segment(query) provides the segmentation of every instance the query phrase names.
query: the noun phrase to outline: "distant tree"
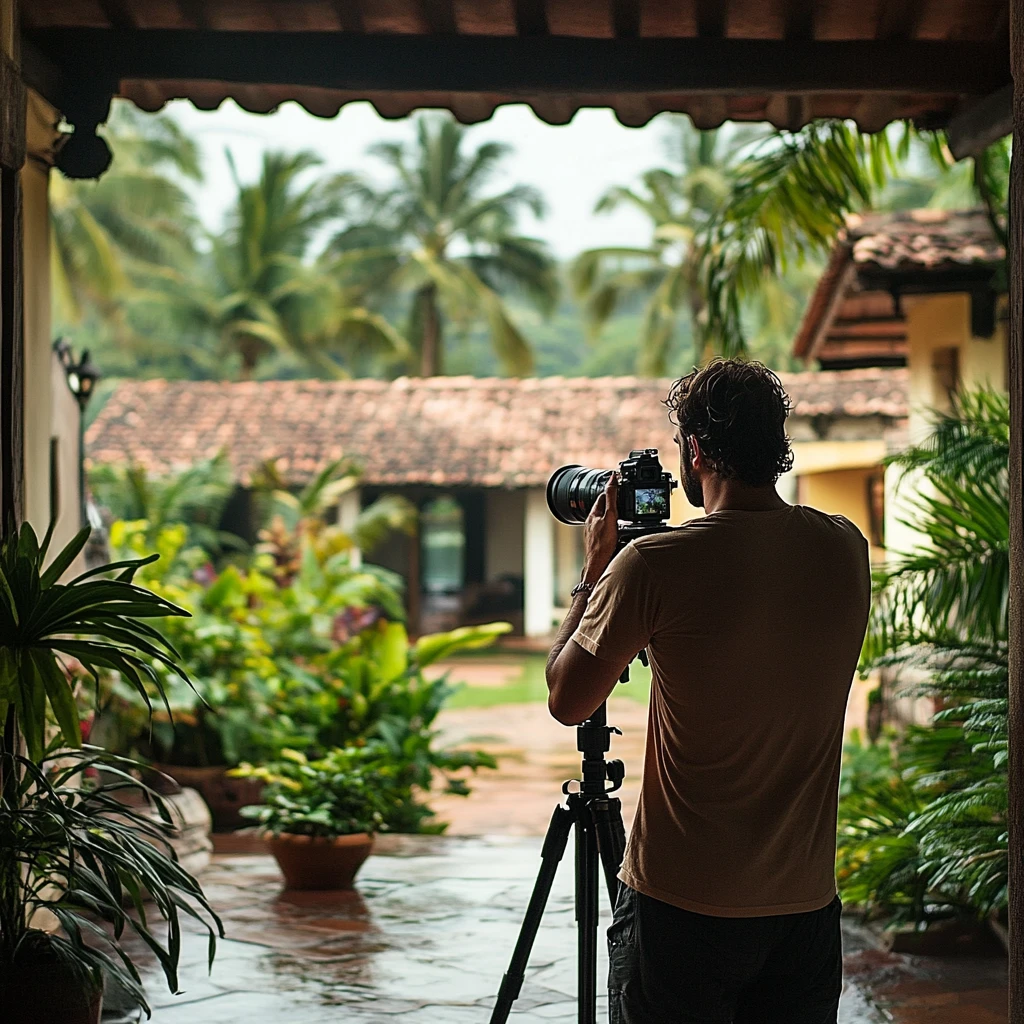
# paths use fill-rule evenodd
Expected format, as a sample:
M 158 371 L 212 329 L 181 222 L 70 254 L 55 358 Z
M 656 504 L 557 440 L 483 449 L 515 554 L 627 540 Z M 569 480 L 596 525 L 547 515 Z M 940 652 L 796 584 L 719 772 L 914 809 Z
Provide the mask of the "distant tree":
M 332 244 L 339 276 L 368 283 L 382 294 L 403 299 L 414 368 L 423 376 L 443 373 L 446 326 L 451 323 L 467 326 L 480 321 L 487 323 L 492 345 L 506 371 L 518 374 L 529 372 L 534 366 L 530 346 L 510 315 L 502 297 L 509 290 L 519 291 L 545 312 L 553 308 L 559 288 L 555 265 L 544 243 L 517 233 L 517 220 L 524 210 L 540 216 L 544 208 L 539 192 L 521 184 L 499 192 L 487 188 L 511 148 L 493 141 L 467 151 L 465 129 L 446 116 L 420 116 L 415 123 L 415 139 L 411 144 L 381 143 L 370 150 L 393 170 L 395 183 L 383 191 L 364 184 L 362 194 L 366 212 L 362 221 L 339 233 Z
M 237 193 L 223 232 L 210 238 L 211 249 L 198 275 L 185 275 L 169 269 L 159 287 L 159 301 L 168 306 L 182 328 L 208 330 L 216 337 L 223 357 L 239 359 L 241 377 L 251 379 L 260 363 L 273 353 L 295 355 L 301 362 L 328 376 L 345 376 L 345 355 L 369 347 L 397 357 L 405 355 L 407 344 L 384 318 L 361 305 L 359 287 L 344 279 L 318 249 L 322 234 L 340 219 L 357 184 L 351 176 L 314 173 L 323 162 L 309 151 L 292 154 L 269 152 L 263 155 L 260 177 L 253 183 L 243 183 L 231 161 Z
M 669 148 L 673 166 L 645 171 L 638 188 L 616 186 L 603 195 L 594 210 L 599 214 L 627 205 L 647 216 L 652 225 L 652 240 L 646 248 L 613 246 L 587 250 L 576 259 L 570 271 L 575 293 L 584 304 L 584 315 L 591 330 L 598 333 L 626 302 L 645 299 L 636 368 L 641 374 L 665 374 L 682 316 L 687 318 L 696 337 L 707 304 L 700 280 L 701 238 L 733 187 L 733 175 L 744 150 L 763 130 L 732 127 L 709 131 L 697 131 L 685 116 L 674 120 Z

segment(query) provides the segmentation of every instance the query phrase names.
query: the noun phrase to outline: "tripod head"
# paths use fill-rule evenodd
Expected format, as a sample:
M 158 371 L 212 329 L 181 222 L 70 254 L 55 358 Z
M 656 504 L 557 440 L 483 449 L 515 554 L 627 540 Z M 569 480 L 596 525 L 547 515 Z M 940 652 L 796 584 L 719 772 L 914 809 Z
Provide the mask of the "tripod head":
M 568 796 L 572 782 L 579 782 L 579 793 L 587 795 L 603 795 L 612 793 L 621 787 L 625 774 L 625 764 L 619 759 L 605 760 L 605 754 L 610 750 L 611 736 L 615 734 L 621 735 L 621 730 L 607 724 L 606 702 L 603 702 L 590 718 L 577 726 L 577 748 L 582 754 L 581 771 L 582 779 L 563 782 L 562 791 Z

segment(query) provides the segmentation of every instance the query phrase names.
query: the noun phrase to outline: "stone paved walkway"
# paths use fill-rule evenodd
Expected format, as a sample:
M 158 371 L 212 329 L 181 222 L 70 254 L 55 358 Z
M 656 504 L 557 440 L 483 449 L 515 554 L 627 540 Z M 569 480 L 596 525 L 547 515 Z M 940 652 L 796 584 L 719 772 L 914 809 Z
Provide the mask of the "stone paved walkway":
M 157 1024 L 231 1024 L 242 1021 L 281 1024 L 386 1024 L 399 1018 L 406 1024 L 478 1024 L 487 1020 L 494 993 L 509 956 L 539 859 L 537 840 L 400 837 L 385 840 L 361 873 L 356 894 L 284 894 L 274 861 L 264 856 L 218 856 L 203 882 L 224 917 L 229 938 L 222 943 L 212 975 L 206 975 L 206 938 L 189 933 L 184 944 L 181 996 L 167 995 L 154 964 L 146 975 Z M 575 933 L 572 902 L 572 863 L 569 857 L 562 864 L 513 1022 L 575 1022 Z M 871 1007 L 857 983 L 844 994 L 841 1024 L 879 1024 L 890 1019 Z M 997 1017 L 896 1017 L 903 1024 L 988 1024 Z M 852 930 L 846 942 L 854 957 L 875 956 L 864 937 Z
M 452 823 L 446 837 L 384 837 L 361 873 L 356 894 L 283 894 L 276 864 L 265 856 L 218 856 L 202 878 L 206 891 L 224 918 L 227 932 L 211 976 L 206 973 L 206 939 L 197 933 L 185 935 L 180 997 L 170 997 L 154 964 L 146 974 L 156 1024 L 322 1024 L 387 1024 L 401 1018 L 404 1024 L 484 1024 L 512 948 L 539 863 L 540 839 L 564 780 L 577 774 L 579 766 L 573 731 L 553 722 L 542 703 L 445 711 L 441 721 L 446 742 L 483 747 L 501 755 L 501 770 L 476 777 L 471 798 L 444 797 L 434 802 L 442 820 Z M 920 958 L 884 953 L 873 936 L 849 921 L 845 926 L 846 980 L 840 1024 L 1006 1024 L 1005 960 Z M 575 1022 L 575 935 L 571 854 L 563 861 L 512 1023 Z M 611 752 L 626 761 L 628 777 L 621 793 L 627 824 L 635 806 L 646 728 L 646 708 L 638 702 L 617 696 L 609 704 L 609 721 L 623 729 Z

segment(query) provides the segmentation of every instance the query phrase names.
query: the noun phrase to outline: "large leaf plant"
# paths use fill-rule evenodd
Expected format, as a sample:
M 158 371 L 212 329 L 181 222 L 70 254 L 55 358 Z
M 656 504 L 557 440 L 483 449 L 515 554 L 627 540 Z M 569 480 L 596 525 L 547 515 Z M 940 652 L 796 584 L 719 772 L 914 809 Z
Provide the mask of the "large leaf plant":
M 171 813 L 160 797 L 146 790 L 158 817 L 122 802 L 120 791 L 139 788 L 131 774 L 134 763 L 83 747 L 68 661 L 73 658 L 94 676 L 114 671 L 148 701 L 148 685 L 164 698 L 164 685 L 154 663 L 188 680 L 176 663 L 176 652 L 148 620 L 188 613 L 133 582 L 136 571 L 156 557 L 129 559 L 88 571 L 66 583 L 60 582 L 85 545 L 89 530 L 83 530 L 47 564 L 52 526 L 41 544 L 27 523 L 0 540 L 0 710 L 4 723 L 0 752 L 0 987 L 3 1000 L 26 970 L 40 969 L 40 963 L 58 963 L 93 991 L 102 985 L 104 973 L 114 976 L 148 1010 L 138 970 L 120 940 L 127 930 L 134 932 L 159 960 L 171 990 L 176 992 L 182 913 L 201 921 L 209 933 L 211 963 L 221 925 L 197 882 L 179 866 L 168 840 L 173 832 Z M 40 927 L 39 911 L 47 911 L 60 930 Z
M 876 575 L 876 598 L 863 654 L 863 668 L 884 667 L 897 675 L 897 691 L 934 698 L 939 708 L 930 726 L 912 728 L 896 739 L 893 757 L 844 796 L 840 808 L 840 875 L 846 897 L 869 909 L 921 921 L 951 915 L 982 916 L 1005 908 L 1007 895 L 1007 773 L 1009 537 L 1008 485 L 1009 411 L 1007 395 L 986 389 L 960 395 L 951 413 L 939 417 L 930 438 L 897 458 L 906 474 L 901 484 L 915 493 L 906 522 L 921 540 L 912 550 L 902 553 Z

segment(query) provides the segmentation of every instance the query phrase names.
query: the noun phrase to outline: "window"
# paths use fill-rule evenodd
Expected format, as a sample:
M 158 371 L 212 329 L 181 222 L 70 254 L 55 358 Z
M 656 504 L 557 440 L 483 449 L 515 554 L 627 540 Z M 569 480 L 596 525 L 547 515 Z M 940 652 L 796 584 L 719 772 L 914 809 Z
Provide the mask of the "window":
M 444 496 L 434 500 L 425 506 L 421 514 L 422 570 L 423 589 L 428 594 L 458 593 L 463 587 L 465 571 L 465 526 L 463 509 L 452 496 Z
M 951 405 L 960 385 L 960 355 L 958 345 L 935 349 L 932 358 L 932 363 L 935 399 L 936 404 L 945 403 L 947 408 Z

